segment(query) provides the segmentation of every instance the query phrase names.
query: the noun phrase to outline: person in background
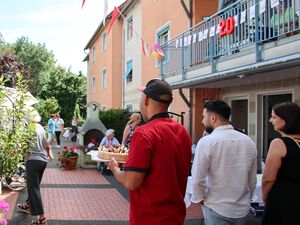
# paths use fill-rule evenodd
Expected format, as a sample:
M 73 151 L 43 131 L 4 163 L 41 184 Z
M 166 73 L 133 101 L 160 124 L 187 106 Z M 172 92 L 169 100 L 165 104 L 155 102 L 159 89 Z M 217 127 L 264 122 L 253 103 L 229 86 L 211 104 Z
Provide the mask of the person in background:
M 76 142 L 77 138 L 78 130 L 78 121 L 76 116 L 73 116 L 71 124 L 72 125 L 71 127 L 71 131 L 69 131 L 74 133 L 74 136 L 70 139 L 74 142 Z
M 48 140 L 49 144 L 52 144 L 53 142 L 55 131 L 55 114 L 51 114 L 50 119 L 48 121 Z
M 106 135 L 101 141 L 100 146 L 108 146 L 106 147 L 113 146 L 120 146 L 120 145 L 119 141 L 115 138 L 115 134 L 113 129 L 109 129 L 106 131 Z
M 281 103 L 273 106 L 270 121 L 274 128 L 274 130 L 280 133 L 282 137 L 273 139 L 270 144 L 265 165 L 262 181 L 262 196 L 266 207 L 262 225 L 300 225 L 300 204 L 299 206 L 300 198 L 300 107 L 295 103 Z
M 157 79 L 152 79 L 147 83 L 146 87 L 139 86 L 139 90 L 143 93 L 140 100 L 140 109 L 143 119 L 147 123 L 136 128 L 131 139 L 129 155 L 124 167 L 124 171 L 121 171 L 116 160 L 112 159 L 108 165 L 118 182 L 130 191 L 130 225 L 156 225 L 160 224 L 169 225 L 183 225 L 186 213 L 186 206 L 184 202 L 184 198 L 186 190 L 187 180 L 189 174 L 191 158 L 191 140 L 186 130 L 182 125 L 171 119 L 168 112 L 168 108 L 173 99 L 170 85 L 165 81 Z
M 204 104 L 203 117 L 202 123 L 204 124 L 206 131 L 210 134 L 201 138 L 198 143 L 196 149 L 192 169 L 192 181 L 193 191 L 191 201 L 195 203 L 201 203 L 206 225 L 244 225 L 249 211 L 251 199 L 256 187 L 257 158 L 257 152 L 255 143 L 246 135 L 234 129 L 229 120 L 231 112 L 230 108 L 224 101 L 218 100 L 209 101 Z
M 40 185 L 43 175 L 44 171 L 47 166 L 47 162 L 52 160 L 49 145 L 47 141 L 44 128 L 39 124 L 41 118 L 38 113 L 34 108 L 30 108 L 25 116 L 28 123 L 33 123 L 35 126 L 35 131 L 34 133 L 35 137 L 34 142 L 30 144 L 29 149 L 29 153 L 25 154 L 26 168 L 27 189 L 28 197 L 25 204 L 18 204 L 17 206 L 18 210 L 22 212 L 29 213 L 34 216 L 38 216 L 37 220 L 33 220 L 30 224 L 47 224 L 47 220 L 44 214 L 43 204 L 42 201 L 40 189 Z
M 130 148 L 130 142 L 135 128 L 139 125 L 141 121 L 141 117 L 140 113 L 133 113 L 130 117 L 130 119 L 124 129 L 123 134 L 122 145 L 124 145 L 128 148 Z
M 61 117 L 60 119 L 60 114 L 56 114 L 55 125 L 55 131 L 57 146 L 55 147 L 60 148 L 60 144 L 61 142 L 60 137 L 63 130 L 64 132 L 64 121 Z

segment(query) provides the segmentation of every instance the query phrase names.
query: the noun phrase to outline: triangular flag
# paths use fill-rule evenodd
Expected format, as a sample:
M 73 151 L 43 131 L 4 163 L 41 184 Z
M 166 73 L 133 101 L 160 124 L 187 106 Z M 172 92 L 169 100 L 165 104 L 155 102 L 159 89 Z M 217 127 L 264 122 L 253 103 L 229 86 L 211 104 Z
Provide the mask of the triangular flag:
M 119 13 L 119 11 L 115 6 L 114 9 L 110 23 L 109 27 L 108 32 L 109 33 L 117 17 Z
M 144 42 L 143 38 L 141 39 L 142 41 L 142 51 L 145 56 L 149 57 L 150 55 L 149 51 L 148 44 Z
M 85 0 L 83 0 L 82 5 L 83 6 L 81 7 L 82 9 L 85 3 Z
M 108 0 L 104 0 L 104 4 L 103 19 L 103 26 L 105 26 L 105 21 L 108 8 Z

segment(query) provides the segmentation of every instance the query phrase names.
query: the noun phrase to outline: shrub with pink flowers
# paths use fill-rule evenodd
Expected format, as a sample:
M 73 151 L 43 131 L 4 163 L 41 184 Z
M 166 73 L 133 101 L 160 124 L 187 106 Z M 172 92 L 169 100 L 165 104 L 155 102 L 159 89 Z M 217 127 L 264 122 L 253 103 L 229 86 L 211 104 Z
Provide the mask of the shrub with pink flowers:
M 5 201 L 0 199 L 0 213 L 1 211 L 5 213 L 9 211 L 9 204 Z M 5 225 L 7 225 L 7 220 L 4 218 L 0 217 L 0 224 Z

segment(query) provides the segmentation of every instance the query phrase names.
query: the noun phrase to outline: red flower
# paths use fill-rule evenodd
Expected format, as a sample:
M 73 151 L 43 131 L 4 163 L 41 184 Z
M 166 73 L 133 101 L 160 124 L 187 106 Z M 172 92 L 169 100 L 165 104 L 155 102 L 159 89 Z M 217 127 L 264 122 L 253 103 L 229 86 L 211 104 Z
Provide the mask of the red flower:
M 58 158 L 58 161 L 61 161 L 61 158 Z
M 64 146 L 64 149 L 68 149 L 68 147 L 66 146 Z
M 61 152 L 57 152 L 58 156 L 60 153 Z

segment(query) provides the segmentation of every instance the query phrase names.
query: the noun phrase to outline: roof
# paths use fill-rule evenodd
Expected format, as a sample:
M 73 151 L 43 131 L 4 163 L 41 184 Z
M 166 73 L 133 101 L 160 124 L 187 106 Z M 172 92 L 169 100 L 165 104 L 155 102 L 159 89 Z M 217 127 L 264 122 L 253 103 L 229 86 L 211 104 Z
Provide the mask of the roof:
M 88 49 L 90 45 L 93 41 L 99 32 L 104 26 L 103 21 L 101 21 L 101 22 L 86 45 L 84 49 L 84 50 Z M 122 4 L 118 6 L 118 8 L 121 12 L 124 6 L 127 2 L 128 0 L 125 0 Z M 106 17 L 105 19 L 106 21 L 112 18 L 113 11 L 111 11 Z M 132 0 L 129 0 L 130 1 Z

